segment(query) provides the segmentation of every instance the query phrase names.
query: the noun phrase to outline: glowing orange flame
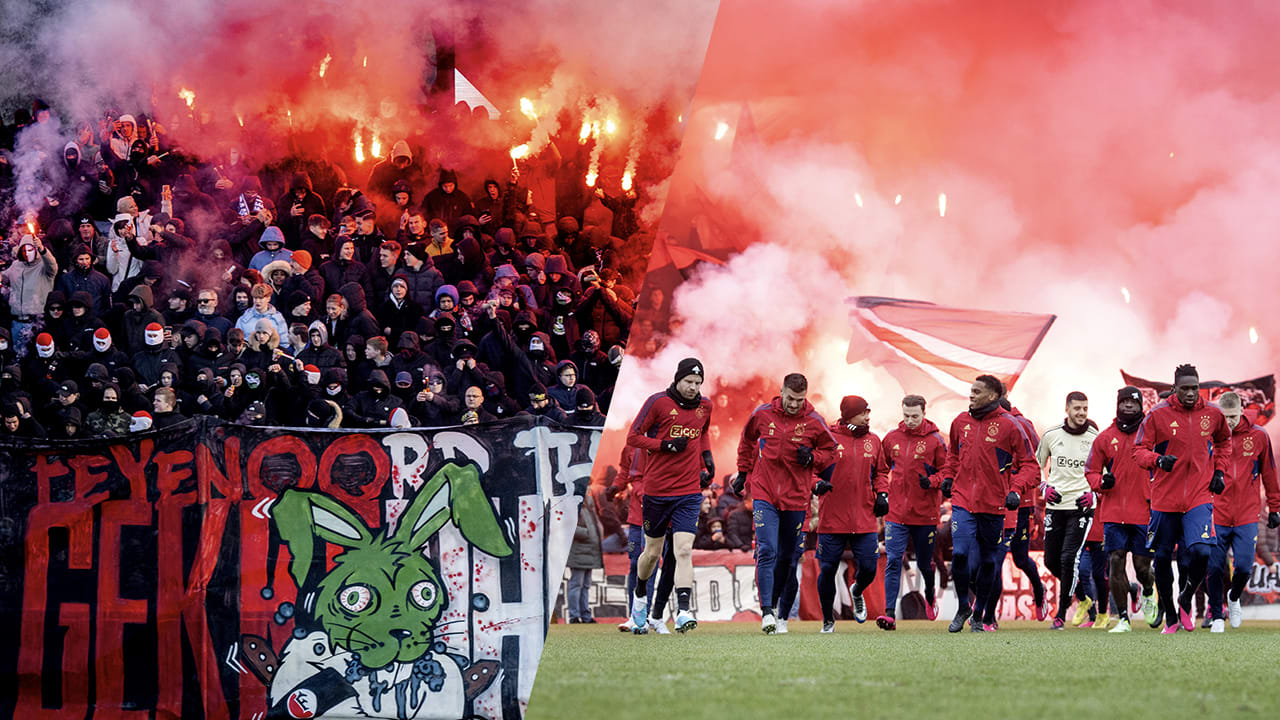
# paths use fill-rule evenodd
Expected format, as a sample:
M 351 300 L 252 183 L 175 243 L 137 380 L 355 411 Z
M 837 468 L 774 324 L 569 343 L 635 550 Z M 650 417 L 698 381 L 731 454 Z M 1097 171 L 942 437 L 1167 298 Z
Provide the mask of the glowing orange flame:
M 621 183 L 621 189 L 624 191 L 630 191 L 632 187 L 632 175 L 630 171 L 626 171 L 628 172 L 624 172 Z
M 368 60 L 367 56 L 364 56 L 363 60 L 362 67 L 367 68 L 367 64 Z
M 716 124 L 714 139 L 718 141 L 722 140 L 727 134 L 729 130 L 729 125 L 725 122 L 721 121 Z
M 379 137 L 375 134 L 371 139 L 370 150 L 371 155 L 375 158 L 382 158 L 382 145 Z
M 178 91 L 178 96 L 185 101 L 186 105 L 190 109 L 193 105 L 196 96 L 195 92 L 187 88 L 183 87 Z
M 590 137 L 591 131 L 591 125 L 590 121 L 584 119 L 582 127 L 580 131 L 579 139 L 580 143 L 585 142 Z
M 520 100 L 520 109 L 522 113 L 531 120 L 537 121 L 537 115 L 534 109 L 533 103 L 528 98 L 522 97 Z
M 27 225 L 28 233 L 35 236 L 36 232 L 34 222 L 28 220 Z
M 859 208 L 863 208 L 863 201 L 862 197 L 859 193 L 855 192 L 854 198 L 856 203 Z
M 895 197 L 894 204 L 899 206 L 902 200 L 902 195 L 898 193 Z
M 325 57 L 322 60 L 319 67 L 318 74 L 319 78 L 323 79 L 324 78 L 330 63 L 332 59 L 332 55 L 327 53 Z
M 528 157 L 530 148 L 528 144 L 524 144 L 514 147 L 510 151 L 510 155 L 513 160 L 523 159 Z
M 238 113 L 236 115 L 238 123 L 240 127 L 244 127 L 244 120 L 242 115 Z
M 947 197 L 945 193 L 939 193 L 938 204 L 940 218 L 941 217 L 945 218 L 947 206 Z
M 365 157 L 363 141 L 358 131 L 354 134 L 354 158 L 357 163 L 361 163 L 365 162 Z
M 613 118 L 607 118 L 605 125 L 605 129 L 604 127 L 606 133 L 612 135 L 616 132 L 617 128 L 617 124 Z
M 586 183 L 588 187 L 594 187 L 598 178 L 598 174 L 594 172 L 588 172 L 586 176 Z
M 1259 339 L 1259 335 L 1255 327 L 1249 327 L 1249 335 L 1251 344 L 1256 344 Z

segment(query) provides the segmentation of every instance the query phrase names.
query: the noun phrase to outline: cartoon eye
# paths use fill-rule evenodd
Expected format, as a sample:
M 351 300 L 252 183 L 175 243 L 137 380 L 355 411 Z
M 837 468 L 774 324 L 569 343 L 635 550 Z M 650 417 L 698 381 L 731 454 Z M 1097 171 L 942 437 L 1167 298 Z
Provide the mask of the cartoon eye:
M 372 601 L 372 591 L 368 586 L 358 584 L 345 587 L 340 592 L 339 597 L 339 601 L 342 607 L 349 612 L 358 613 L 367 609 L 370 605 Z
M 435 602 L 437 594 L 437 589 L 434 583 L 428 580 L 424 580 L 414 584 L 410 589 L 409 594 L 409 599 L 416 605 L 424 609 L 431 607 Z

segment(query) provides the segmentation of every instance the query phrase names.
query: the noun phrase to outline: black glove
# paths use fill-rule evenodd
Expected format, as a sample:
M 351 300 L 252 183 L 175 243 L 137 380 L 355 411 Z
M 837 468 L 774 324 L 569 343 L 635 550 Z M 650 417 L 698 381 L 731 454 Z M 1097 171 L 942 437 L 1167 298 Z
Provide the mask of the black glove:
M 1268 529 L 1274 529 L 1280 526 L 1280 512 L 1270 512 L 1267 517 L 1267 525 Z
M 811 467 L 814 461 L 813 449 L 806 446 L 801 446 L 797 448 L 796 453 L 797 462 L 804 467 Z
M 688 443 L 688 438 L 684 437 L 665 439 L 661 443 L 660 448 L 662 452 L 675 453 L 684 451 Z
M 710 487 L 713 478 L 714 476 L 705 469 L 700 472 L 700 488 L 705 490 Z
M 826 480 L 820 480 L 813 486 L 812 494 L 820 497 L 833 490 L 833 484 Z
M 611 501 L 615 500 L 621 489 L 616 486 L 611 484 L 605 490 L 605 496 L 606 500 Z
M 884 517 L 889 511 L 889 506 L 888 493 L 881 492 L 877 493 L 873 508 L 873 512 L 876 517 Z
M 1101 480 L 1100 489 L 1107 490 L 1114 488 L 1116 481 L 1116 477 L 1110 472 L 1108 471 L 1103 473 Z
M 732 483 L 732 489 L 735 495 L 741 496 L 743 493 L 747 479 L 747 474 L 744 472 L 738 472 Z
M 715 466 L 711 451 L 709 450 L 704 450 L 701 456 L 703 465 L 706 471 L 710 476 L 714 477 L 715 473 Z
M 920 488 L 926 490 L 930 489 L 930 481 L 927 475 L 920 473 L 918 475 L 918 480 Z
M 944 498 L 951 498 L 954 479 L 949 477 L 947 477 L 942 481 L 941 488 Z
M 1021 499 L 1020 494 L 1015 491 L 1011 491 L 1006 495 L 1005 504 L 1006 509 L 1012 511 L 1017 509 L 1021 503 Z
M 1163 471 L 1168 472 L 1172 471 L 1178 459 L 1177 456 L 1170 454 L 1166 454 L 1159 457 L 1157 461 L 1157 467 Z
M 1209 489 L 1212 494 L 1221 495 L 1225 490 L 1225 482 L 1223 470 L 1215 470 L 1209 484 Z

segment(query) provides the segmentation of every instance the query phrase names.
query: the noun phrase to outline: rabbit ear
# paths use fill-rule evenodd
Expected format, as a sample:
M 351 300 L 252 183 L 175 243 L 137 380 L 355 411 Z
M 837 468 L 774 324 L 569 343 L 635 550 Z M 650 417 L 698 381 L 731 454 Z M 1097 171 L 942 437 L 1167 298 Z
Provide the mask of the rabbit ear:
M 450 462 L 436 472 L 422 487 L 401 517 L 393 539 L 410 551 L 417 551 L 427 543 L 451 518 L 465 539 L 480 549 L 496 557 L 508 556 L 512 551 L 499 525 L 492 506 L 479 481 L 479 472 L 475 465 L 461 466 Z
M 272 507 L 271 512 L 283 542 L 288 546 L 293 558 L 290 564 L 290 573 L 300 588 L 303 584 L 312 562 L 315 539 L 349 548 L 368 546 L 372 541 L 372 534 L 361 518 L 352 510 L 340 502 L 318 493 L 288 489 Z

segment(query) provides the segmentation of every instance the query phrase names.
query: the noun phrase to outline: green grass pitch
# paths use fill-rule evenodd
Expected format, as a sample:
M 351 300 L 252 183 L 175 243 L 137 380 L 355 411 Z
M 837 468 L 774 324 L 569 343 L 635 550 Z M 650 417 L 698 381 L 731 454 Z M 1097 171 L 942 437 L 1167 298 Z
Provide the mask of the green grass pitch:
M 1119 635 L 1096 629 L 1049 631 L 1047 623 L 1007 622 L 995 634 L 947 634 L 945 622 L 905 621 L 893 632 L 880 631 L 870 620 L 864 625 L 842 620 L 831 635 L 819 635 L 820 622 L 793 622 L 787 635 L 764 636 L 754 623 L 705 623 L 685 636 L 634 636 L 619 632 L 614 624 L 552 626 L 528 707 L 527 720 L 606 718 L 655 720 L 708 718 L 806 720 L 821 718 L 969 718 L 1084 718 L 1275 717 L 1280 710 L 1280 621 L 1247 621 L 1242 628 L 1215 635 L 1203 629 L 1163 637 L 1140 622 L 1131 634 Z

